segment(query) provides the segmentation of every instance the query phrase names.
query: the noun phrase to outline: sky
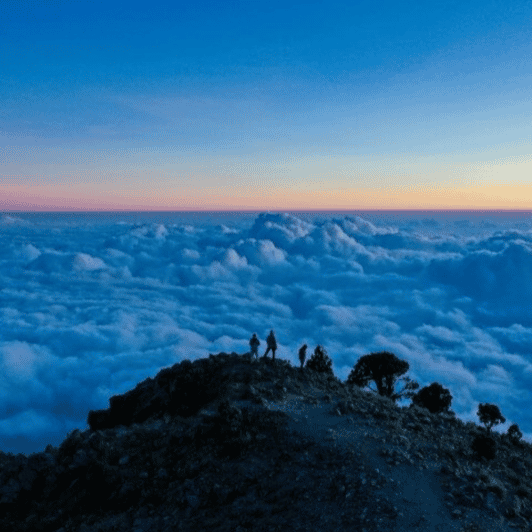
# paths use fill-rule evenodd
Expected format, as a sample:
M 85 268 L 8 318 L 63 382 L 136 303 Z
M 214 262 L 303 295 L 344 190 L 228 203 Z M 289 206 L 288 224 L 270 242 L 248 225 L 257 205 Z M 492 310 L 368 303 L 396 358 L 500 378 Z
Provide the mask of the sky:
M 0 1 L 1 34 L 0 47 L 0 205 L 1 211 L 117 211 L 305 210 L 532 209 L 531 160 L 532 3 L 525 1 L 370 2 L 320 1 L 163 1 L 69 0 Z
M 275 330 L 278 357 L 299 368 L 298 349 L 306 342 L 309 356 L 320 343 L 332 360 L 334 373 L 343 383 L 362 355 L 388 350 L 410 365 L 406 375 L 424 388 L 436 381 L 452 393 L 451 408 L 460 419 L 482 426 L 477 414 L 479 403 L 496 404 L 507 421 L 491 429 L 503 433 L 516 422 L 525 440 L 532 443 L 532 311 L 532 219 L 530 213 L 517 214 L 390 212 L 385 214 L 373 212 L 340 213 L 2 213 L 0 217 L 0 451 L 26 454 L 43 451 L 48 444 L 58 447 L 72 429 L 87 430 L 88 411 L 109 408 L 109 397 L 132 390 L 138 383 L 185 359 L 194 360 L 222 352 L 247 353 L 253 332 L 260 339 L 259 356 L 265 352 L 268 331 Z M 399 407 L 411 404 L 409 399 L 398 401 Z M 404 389 L 400 380 L 394 390 Z

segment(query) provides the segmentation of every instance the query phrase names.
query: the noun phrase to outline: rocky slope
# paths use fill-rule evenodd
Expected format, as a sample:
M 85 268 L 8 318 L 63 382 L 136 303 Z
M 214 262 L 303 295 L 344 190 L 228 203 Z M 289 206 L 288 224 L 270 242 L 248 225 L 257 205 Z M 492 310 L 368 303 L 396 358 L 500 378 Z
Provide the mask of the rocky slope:
M 14 532 L 131 531 L 135 532 L 283 530 L 358 531 L 532 530 L 532 445 L 512 443 L 505 435 L 494 434 L 498 446 L 495 460 L 477 459 L 471 449 L 472 439 L 486 429 L 457 419 L 451 414 L 433 414 L 419 407 L 400 408 L 388 399 L 357 388 L 351 389 L 334 377 L 294 367 L 284 360 L 251 360 L 250 356 L 222 353 L 192 362 L 186 361 L 163 370 L 125 394 L 111 397 L 109 409 L 88 413 L 89 431 L 73 431 L 58 448 L 48 446 L 45 451 L 28 456 L 0 453 L 0 528 Z

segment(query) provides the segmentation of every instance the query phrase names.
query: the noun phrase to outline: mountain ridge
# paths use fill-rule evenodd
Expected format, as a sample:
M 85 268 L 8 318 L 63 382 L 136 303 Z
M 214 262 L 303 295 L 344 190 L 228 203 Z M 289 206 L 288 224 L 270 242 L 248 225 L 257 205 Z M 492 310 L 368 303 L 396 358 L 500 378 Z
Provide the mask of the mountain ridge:
M 343 383 L 333 375 L 293 367 L 287 360 L 253 359 L 249 354 L 221 353 L 193 361 L 187 360 L 163 369 L 124 394 L 110 397 L 110 408 L 88 413 L 89 430 L 72 432 L 58 448 L 48 446 L 44 452 L 25 456 L 0 453 L 0 524 L 11 531 L 76 532 L 211 530 L 307 530 L 314 527 L 326 532 L 337 530 L 443 530 L 475 530 L 471 522 L 483 522 L 483 530 L 502 531 L 527 527 L 532 515 L 532 445 L 512 443 L 506 435 L 492 434 L 498 445 L 495 460 L 477 459 L 471 449 L 472 439 L 486 430 L 460 421 L 452 412 L 437 415 L 417 406 L 399 407 L 391 399 Z

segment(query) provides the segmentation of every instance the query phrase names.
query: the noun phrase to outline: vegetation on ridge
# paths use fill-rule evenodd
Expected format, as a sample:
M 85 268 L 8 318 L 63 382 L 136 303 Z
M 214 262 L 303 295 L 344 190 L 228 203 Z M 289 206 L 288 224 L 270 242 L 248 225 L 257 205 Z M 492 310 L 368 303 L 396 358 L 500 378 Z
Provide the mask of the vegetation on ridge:
M 452 396 L 449 390 L 436 382 L 421 389 L 416 394 L 412 391 L 419 388 L 419 384 L 408 377 L 398 378 L 405 374 L 409 368 L 408 362 L 400 359 L 392 353 L 385 351 L 366 354 L 359 359 L 347 378 L 346 384 L 362 388 L 367 386 L 371 381 L 375 382 L 378 391 L 370 390 L 382 396 L 388 397 L 394 402 L 403 397 L 411 399 L 413 405 L 427 409 L 432 413 L 453 413 L 449 410 L 452 400 Z M 492 425 L 506 422 L 497 405 L 486 403 L 481 403 L 478 408 L 477 414 L 480 420 L 486 427 L 487 434 L 477 436 L 472 444 L 472 448 L 479 458 L 484 457 L 489 460 L 493 459 L 496 454 L 496 443 L 491 434 Z M 318 344 L 313 355 L 306 365 L 308 369 L 333 375 L 332 362 L 323 347 Z M 507 434 L 510 440 L 517 445 L 523 436 L 516 423 L 509 427 Z M 394 389 L 397 380 L 402 380 L 406 383 L 403 389 L 397 393 Z
M 87 420 L 91 430 L 107 429 L 120 424 L 128 426 L 134 423 L 141 423 L 147 419 L 161 417 L 167 414 L 187 418 L 194 415 L 205 405 L 222 400 L 227 396 L 234 380 L 234 373 L 238 368 L 225 367 L 225 356 L 240 358 L 237 353 L 222 353 L 193 361 L 185 360 L 171 367 L 162 369 L 154 380 L 148 379 L 124 394 L 111 397 L 109 409 L 90 411 Z M 355 386 L 362 388 L 374 380 L 377 390 L 369 390 L 395 403 L 402 396 L 412 400 L 411 406 L 423 407 L 433 414 L 456 415 L 450 409 L 452 398 L 451 392 L 436 382 L 419 390 L 419 384 L 406 377 L 401 378 L 407 383 L 401 391 L 395 392 L 395 384 L 409 369 L 408 362 L 401 360 L 392 353 L 385 351 L 364 355 L 356 363 L 345 382 L 341 382 L 334 374 L 331 359 L 322 345 L 318 345 L 307 363 L 296 370 L 289 362 L 281 359 L 272 359 L 272 368 L 289 367 L 298 374 L 305 369 L 324 378 L 324 383 L 343 387 L 346 391 Z M 492 426 L 505 421 L 497 406 L 485 403 L 479 405 L 477 414 L 486 428 L 486 433 L 476 437 L 472 447 L 479 458 L 493 459 L 496 449 L 496 439 L 491 433 Z M 517 424 L 513 424 L 508 430 L 507 436 L 510 443 L 521 446 L 520 439 L 522 435 Z M 254 372 L 247 372 L 242 383 L 250 385 L 255 377 L 261 380 L 260 373 L 254 377 Z M 278 382 L 272 392 L 261 391 L 272 395 L 271 400 L 283 387 Z M 245 353 L 244 358 L 253 360 L 251 353 Z M 268 374 L 261 377 L 268 379 Z

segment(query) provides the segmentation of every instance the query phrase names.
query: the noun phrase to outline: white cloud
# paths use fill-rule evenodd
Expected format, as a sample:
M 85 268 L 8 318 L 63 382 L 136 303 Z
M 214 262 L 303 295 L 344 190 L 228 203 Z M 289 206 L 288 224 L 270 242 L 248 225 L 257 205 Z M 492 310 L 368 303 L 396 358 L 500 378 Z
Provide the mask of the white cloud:
M 35 374 L 36 354 L 30 345 L 25 342 L 10 342 L 0 346 L 0 351 L 2 358 L 3 369 L 7 375 L 19 381 L 23 381 L 31 379 Z
M 343 231 L 341 227 L 334 223 L 326 223 L 321 229 L 320 239 L 326 252 L 336 252 L 342 254 L 349 254 L 355 252 L 365 255 L 372 255 L 366 249 L 353 238 L 349 236 Z
M 393 227 L 378 227 L 371 223 L 370 221 L 366 220 L 359 216 L 355 216 L 353 221 L 347 218 L 343 220 L 344 227 L 348 229 L 352 234 L 359 233 L 368 234 L 373 236 L 377 235 L 396 234 L 399 232 L 397 228 Z
M 528 353 L 530 346 L 532 343 L 532 327 L 523 327 L 521 324 L 515 323 L 508 327 L 492 327 L 489 329 L 492 334 L 500 335 L 504 339 L 514 344 L 524 347 Z
M 499 390 L 502 385 L 508 387 L 513 384 L 512 379 L 510 373 L 503 368 L 497 365 L 489 364 L 485 370 L 481 371 L 478 378 L 483 382 L 483 386 L 492 385 L 494 390 Z
M 276 265 L 285 262 L 286 256 L 286 252 L 283 250 L 278 248 L 274 245 L 272 241 L 268 240 L 260 240 L 259 243 L 259 250 L 263 263 L 270 265 Z
M 245 341 L 241 339 L 236 339 L 226 335 L 220 337 L 215 339 L 212 344 L 212 348 L 214 348 L 209 351 L 214 353 L 223 352 L 230 353 L 234 351 L 241 353 L 249 351 L 249 345 L 246 345 Z
M 232 267 L 237 269 L 244 268 L 248 267 L 248 262 L 246 257 L 242 257 L 233 249 L 228 249 L 225 254 L 224 262 L 227 266 Z
M 186 248 L 182 250 L 182 256 L 187 259 L 191 259 L 196 260 L 200 258 L 200 253 L 196 250 L 188 249 Z
M 298 365 L 297 350 L 306 342 L 311 353 L 319 342 L 326 347 L 338 376 L 344 380 L 361 355 L 387 349 L 410 364 L 409 376 L 424 386 L 438 381 L 453 394 L 452 409 L 462 418 L 479 422 L 475 412 L 479 402 L 496 402 L 509 422 L 517 422 L 523 433 L 532 439 L 532 417 L 523 406 L 531 401 L 532 363 L 528 360 L 532 326 L 529 303 L 532 292 L 532 232 L 523 229 L 502 231 L 481 220 L 462 226 L 430 218 L 412 224 L 396 219 L 393 227 L 361 216 L 303 220 L 300 216 L 265 212 L 249 224 L 192 225 L 173 220 L 129 224 L 120 219 L 84 227 L 82 239 L 73 227 L 27 224 L 22 215 L 2 220 L 0 331 L 0 448 L 6 451 L 31 452 L 43 449 L 48 442 L 57 445 L 74 426 L 85 427 L 88 410 L 106 407 L 109 396 L 133 388 L 138 382 L 183 358 L 194 359 L 222 351 L 247 352 L 250 335 L 256 331 L 264 349 L 268 330 L 275 329 L 279 347 L 277 355 Z
M 227 227 L 226 225 L 222 224 L 221 226 L 221 230 L 223 234 L 236 234 L 240 233 L 240 230 L 232 228 Z
M 22 260 L 26 262 L 30 262 L 34 260 L 42 254 L 36 247 L 31 244 L 28 244 L 23 246 L 18 250 L 15 251 L 15 255 L 19 257 Z
M 462 341 L 460 335 L 446 327 L 440 326 L 435 327 L 430 325 L 424 324 L 424 325 L 415 329 L 415 331 L 420 335 L 427 335 L 444 342 L 457 343 Z
M 157 224 L 155 228 L 154 229 L 154 236 L 156 239 L 163 240 L 168 235 L 168 231 L 165 226 L 161 224 Z
M 259 240 L 268 240 L 273 242 L 281 247 L 289 246 L 299 239 L 306 237 L 316 226 L 288 213 L 263 213 L 258 215 L 253 226 L 249 232 L 249 236 Z
M 84 253 L 77 253 L 73 261 L 73 270 L 78 271 L 91 271 L 98 270 L 106 268 L 106 264 L 100 259 L 89 255 Z
M 25 219 L 14 215 L 11 215 L 3 214 L 1 218 L 0 219 L 0 223 L 1 225 L 12 226 L 30 226 L 33 224 L 32 223 Z

